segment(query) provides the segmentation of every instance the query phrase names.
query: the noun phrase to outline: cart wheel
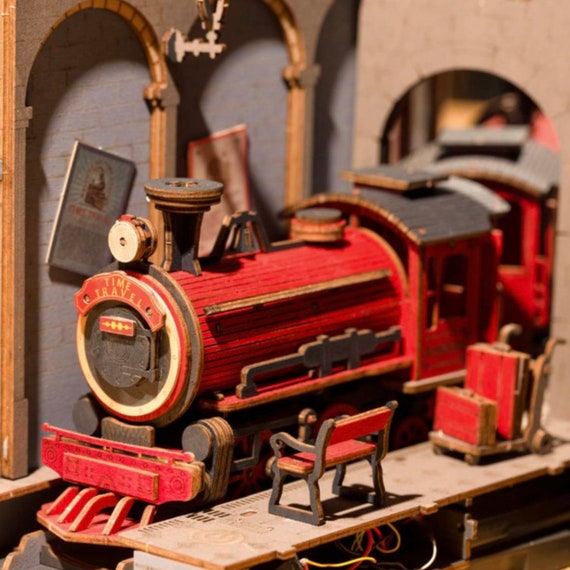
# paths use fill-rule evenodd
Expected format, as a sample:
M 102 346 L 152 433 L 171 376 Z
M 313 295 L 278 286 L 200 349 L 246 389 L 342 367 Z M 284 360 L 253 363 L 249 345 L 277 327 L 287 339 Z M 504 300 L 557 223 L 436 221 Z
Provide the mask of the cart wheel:
M 481 457 L 479 455 L 475 455 L 470 453 L 465 453 L 464 458 L 465 462 L 469 465 L 473 465 L 474 466 L 479 464 L 480 462 Z
M 439 445 L 435 444 L 434 443 L 432 448 L 434 453 L 434 454 L 439 456 L 444 455 L 445 451 L 443 447 Z
M 543 429 L 538 429 L 532 438 L 531 445 L 531 450 L 533 453 L 541 455 L 550 452 L 553 446 L 553 440 L 552 436 Z

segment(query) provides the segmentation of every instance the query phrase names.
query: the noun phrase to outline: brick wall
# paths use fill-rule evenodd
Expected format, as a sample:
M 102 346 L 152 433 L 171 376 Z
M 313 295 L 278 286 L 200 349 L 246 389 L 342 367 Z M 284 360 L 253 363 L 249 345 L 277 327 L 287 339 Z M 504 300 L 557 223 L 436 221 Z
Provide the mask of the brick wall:
M 351 185 L 340 178 L 340 172 L 352 166 L 352 149 L 354 114 L 355 62 L 356 32 L 358 3 L 336 0 L 324 21 L 319 38 L 316 57 L 316 61 L 320 68 L 320 74 L 315 93 L 315 112 L 312 192 L 348 191 Z
M 509 0 L 480 1 L 476 0 L 362 0 L 359 19 L 360 23 L 357 56 L 357 83 L 354 148 L 355 166 L 365 166 L 376 163 L 379 152 L 379 137 L 396 101 L 411 87 L 426 77 L 451 70 L 470 69 L 487 72 L 506 80 L 525 91 L 552 120 L 561 142 L 561 175 L 558 208 L 552 325 L 553 334 L 564 339 L 570 338 L 570 314 L 567 308 L 570 301 L 570 260 L 565 253 L 570 247 L 570 199 L 565 189 L 570 179 L 570 111 L 568 105 L 570 78 L 567 53 L 570 46 L 570 37 L 567 32 L 570 21 L 570 5 L 551 0 L 520 2 Z M 554 415 L 568 417 L 570 413 L 570 342 L 556 349 L 549 397 Z
M 28 131 L 26 176 L 27 183 L 26 272 L 26 364 L 27 393 L 31 404 L 30 426 L 40 426 L 45 420 L 64 427 L 72 427 L 71 412 L 75 400 L 88 390 L 80 372 L 75 351 L 75 314 L 72 298 L 83 278 L 74 274 L 48 267 L 44 261 L 68 162 L 75 138 L 132 160 L 137 164 L 137 175 L 127 211 L 144 215 L 148 212 L 142 187 L 148 176 L 149 144 L 149 113 L 143 98 L 143 90 L 150 82 L 146 60 L 141 45 L 125 21 L 115 14 L 101 10 L 83 10 L 66 19 L 50 36 L 37 56 L 28 84 L 27 104 L 33 107 L 33 116 Z M 36 463 L 40 435 L 31 427 L 31 461 Z
M 198 58 L 188 55 L 182 63 L 171 70 L 180 93 L 178 133 L 178 171 L 181 176 L 186 174 L 186 150 L 188 142 L 242 123 L 247 124 L 249 137 L 249 168 L 252 205 L 261 214 L 271 236 L 276 239 L 277 213 L 284 202 L 285 146 L 285 129 L 287 118 L 287 89 L 281 77 L 281 70 L 289 63 L 278 20 L 265 4 L 256 0 L 240 0 L 239 13 L 230 5 L 222 40 L 229 46 L 225 54 L 213 61 L 204 57 Z M 202 35 L 199 26 L 194 26 L 188 36 L 195 37 Z
M 141 187 L 148 173 L 149 116 L 141 91 L 150 84 L 148 64 L 136 34 L 160 36 L 173 25 L 192 36 L 204 35 L 196 24 L 191 32 L 188 27 L 195 14 L 194 4 L 184 0 L 84 0 L 31 0 L 18 8 L 16 48 L 18 69 L 17 100 L 20 108 L 28 76 L 26 103 L 35 111 L 28 130 L 26 178 L 26 316 L 26 396 L 31 400 L 32 466 L 36 463 L 41 422 L 47 421 L 72 428 L 71 409 L 77 397 L 87 391 L 75 355 L 75 315 L 71 301 L 83 277 L 49 268 L 43 264 L 68 161 L 75 138 L 135 160 L 139 169 L 130 211 L 146 213 Z M 262 214 L 274 239 L 282 235 L 276 218 L 284 199 L 288 91 L 280 73 L 290 62 L 284 34 L 291 36 L 291 29 L 283 30 L 276 14 L 284 8 L 279 0 L 239 0 L 239 11 L 229 9 L 223 36 L 229 51 L 218 60 L 188 56 L 183 64 L 169 66 L 181 95 L 178 129 L 178 174 L 186 174 L 185 154 L 188 141 L 239 123 L 247 123 L 250 135 L 250 175 L 253 206 Z M 290 2 L 311 61 L 322 18 L 333 0 L 314 0 L 310 10 L 298 0 Z M 336 41 L 341 20 L 333 18 L 326 34 Z M 158 60 L 153 36 L 151 52 L 147 54 L 155 72 Z M 340 104 L 344 116 L 350 113 L 344 95 Z M 169 81 L 159 64 L 158 80 Z M 336 57 L 328 58 L 333 68 L 338 64 Z M 297 54 L 299 44 L 288 47 Z M 343 80 L 344 90 L 352 82 Z

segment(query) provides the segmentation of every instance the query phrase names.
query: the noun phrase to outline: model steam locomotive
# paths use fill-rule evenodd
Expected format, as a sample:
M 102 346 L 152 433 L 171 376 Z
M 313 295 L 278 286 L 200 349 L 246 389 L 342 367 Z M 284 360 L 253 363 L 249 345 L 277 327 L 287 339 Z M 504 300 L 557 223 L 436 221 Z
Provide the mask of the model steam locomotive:
M 254 213 L 238 213 L 225 221 L 210 256 L 197 258 L 202 215 L 221 198 L 222 186 L 216 182 L 185 179 L 152 180 L 144 187 L 152 206 L 163 215 L 160 234 L 147 219 L 123 216 L 110 231 L 109 244 L 116 261 L 113 267 L 86 280 L 74 299 L 78 313 L 77 338 L 79 361 L 92 395 L 79 401 L 73 414 L 79 433 L 46 426 L 53 434 L 42 441 L 42 460 L 68 481 L 88 488 L 73 487 L 38 514 L 41 522 L 60 533 L 95 532 L 107 536 L 123 526 L 134 499 L 156 505 L 171 501 L 192 501 L 203 504 L 223 498 L 231 481 L 241 483 L 244 493 L 250 480 L 265 473 L 263 446 L 273 431 L 289 428 L 308 430 L 316 420 L 384 402 L 395 393 L 420 394 L 459 380 L 464 372 L 466 347 L 476 341 L 494 341 L 499 322 L 497 288 L 502 232 L 493 229 L 492 218 L 504 211 L 504 202 L 490 198 L 488 191 L 475 182 L 395 166 L 353 172 L 357 193 L 316 196 L 300 207 L 291 222 L 292 240 L 271 244 Z M 102 508 L 115 507 L 111 518 L 99 519 Z M 162 261 L 158 264 L 149 260 L 156 247 Z M 144 511 L 143 523 L 151 519 L 151 511 Z

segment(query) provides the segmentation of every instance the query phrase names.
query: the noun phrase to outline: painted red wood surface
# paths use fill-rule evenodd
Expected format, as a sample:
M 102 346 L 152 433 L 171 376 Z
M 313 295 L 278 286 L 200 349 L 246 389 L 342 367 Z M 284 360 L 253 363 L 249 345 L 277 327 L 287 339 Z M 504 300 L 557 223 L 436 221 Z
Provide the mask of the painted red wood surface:
M 496 422 L 496 403 L 490 400 L 470 394 L 466 391 L 456 388 L 449 388 L 439 387 L 436 393 L 434 416 L 434 429 L 447 435 L 476 446 L 491 445 L 495 444 Z
M 376 448 L 375 444 L 368 443 L 354 440 L 350 440 L 327 446 L 325 457 L 325 462 L 327 466 L 332 466 L 341 463 L 365 457 L 373 454 Z M 302 452 L 290 456 L 284 457 L 278 460 L 279 467 L 287 470 L 288 468 L 296 471 L 309 473 L 313 468 L 315 461 L 315 454 Z
M 391 249 L 366 232 L 347 229 L 346 238 L 342 243 L 323 246 L 304 246 L 267 253 L 242 254 L 215 265 L 204 267 L 202 275 L 197 278 L 182 272 L 174 273 L 196 310 L 204 343 L 204 365 L 200 391 L 232 389 L 238 383 L 241 370 L 246 365 L 296 352 L 302 344 L 315 340 L 318 335 L 326 334 L 331 336 L 341 334 L 348 328 L 367 329 L 379 332 L 400 323 L 402 294 L 405 287 Z M 389 270 L 387 277 L 369 282 L 331 289 L 290 299 L 281 300 L 207 316 L 205 307 L 241 299 L 281 292 L 362 274 L 381 269 Z M 371 362 L 385 357 L 367 359 Z
M 45 425 L 45 429 L 55 432 L 55 436 L 42 438 L 42 462 L 54 470 L 67 481 L 104 489 L 155 504 L 161 504 L 165 502 L 191 500 L 200 490 L 200 481 L 196 486 L 195 477 L 201 475 L 201 467 L 193 463 L 193 456 L 189 453 L 117 443 L 111 441 L 78 434 Z
M 478 309 L 480 301 L 480 258 L 482 245 L 488 242 L 488 235 L 454 243 L 452 247 L 447 243 L 426 246 L 423 255 L 422 293 L 419 302 L 421 309 L 417 323 L 419 334 L 423 335 L 419 357 L 420 368 L 420 377 L 428 377 L 457 370 L 463 367 L 466 349 L 469 344 L 478 340 L 480 313 Z M 450 305 L 444 298 L 444 266 L 450 257 L 460 257 L 465 259 L 465 269 L 468 273 L 460 278 L 463 282 L 462 310 L 451 316 L 446 316 L 443 309 L 445 304 Z M 432 304 L 427 303 L 430 293 L 433 297 Z M 433 267 L 431 280 L 429 266 Z
M 550 319 L 551 295 L 551 283 L 554 255 L 554 233 L 555 217 L 550 213 L 547 200 L 542 197 L 523 192 L 504 184 L 492 183 L 491 187 L 499 196 L 511 204 L 514 211 L 519 212 L 520 223 L 507 229 L 511 234 L 516 227 L 520 233 L 511 237 L 520 243 L 520 261 L 516 264 L 503 263 L 499 269 L 500 280 L 504 289 L 504 322 L 518 322 L 524 327 L 546 327 Z
M 378 408 L 349 417 L 338 420 L 335 424 L 324 450 L 324 457 L 325 465 L 329 467 L 359 459 L 372 455 L 376 450 L 379 444 L 378 440 L 371 442 L 357 439 L 381 432 L 380 437 L 384 437 L 386 443 L 388 436 L 387 429 L 397 406 L 397 402 L 391 402 L 386 407 Z M 323 449 L 319 447 L 317 442 L 314 452 L 308 451 L 299 452 L 289 456 L 284 456 L 278 459 L 278 467 L 285 470 L 306 474 L 311 472 L 317 457 L 322 457 Z M 383 448 L 383 453 L 387 453 L 387 448 Z M 319 442 L 319 435 L 316 440 Z
M 333 446 L 338 443 L 355 439 L 385 429 L 392 416 L 394 410 L 387 408 L 366 412 L 339 422 L 337 423 L 329 441 L 329 446 Z
M 509 440 L 520 435 L 522 404 L 526 382 L 528 355 L 517 352 L 507 352 L 491 349 L 488 345 L 479 344 L 468 347 L 467 355 L 467 373 L 464 387 L 471 389 L 477 394 L 497 402 L 497 432 L 500 437 Z
M 214 410 L 220 413 L 226 413 L 245 406 L 251 406 L 266 402 L 281 400 L 311 391 L 318 391 L 332 386 L 349 382 L 354 379 L 354 371 L 350 370 L 335 371 L 329 376 L 321 378 L 314 378 L 308 374 L 288 380 L 276 381 L 258 386 L 258 394 L 245 401 L 232 393 L 216 398 L 203 398 L 200 403 L 202 408 L 208 410 Z M 397 356 L 396 357 L 383 359 L 379 363 L 361 366 L 358 371 L 362 377 L 376 377 L 396 371 L 411 369 L 413 362 L 410 356 Z

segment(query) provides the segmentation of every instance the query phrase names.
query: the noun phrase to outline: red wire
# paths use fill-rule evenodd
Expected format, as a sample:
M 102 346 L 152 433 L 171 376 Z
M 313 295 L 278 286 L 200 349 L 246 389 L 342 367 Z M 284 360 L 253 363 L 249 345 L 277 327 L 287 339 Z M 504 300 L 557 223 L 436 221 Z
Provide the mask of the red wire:
M 387 544 L 390 537 L 391 536 L 385 537 L 378 527 L 375 527 L 372 529 L 380 540 L 379 542 L 383 550 L 388 550 L 388 544 Z

